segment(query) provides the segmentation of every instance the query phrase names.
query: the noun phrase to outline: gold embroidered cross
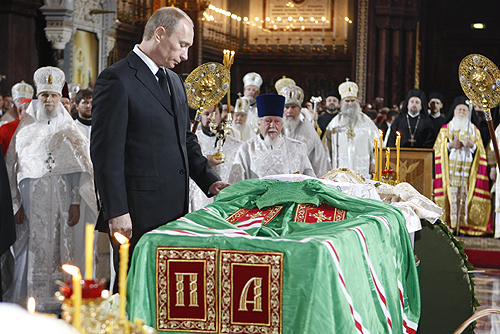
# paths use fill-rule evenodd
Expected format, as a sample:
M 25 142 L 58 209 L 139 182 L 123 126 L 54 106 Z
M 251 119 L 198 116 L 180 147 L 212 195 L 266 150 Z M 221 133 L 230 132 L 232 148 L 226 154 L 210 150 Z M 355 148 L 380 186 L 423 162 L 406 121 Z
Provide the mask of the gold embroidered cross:
M 311 214 L 309 215 L 315 218 L 316 218 L 317 222 L 321 222 L 324 221 L 329 218 L 329 217 L 324 214 L 324 211 L 320 210 L 318 212 L 312 215 Z
M 251 219 L 261 217 L 263 216 L 263 214 L 261 211 L 257 211 L 257 212 L 251 215 L 250 214 L 250 218 L 253 218 Z

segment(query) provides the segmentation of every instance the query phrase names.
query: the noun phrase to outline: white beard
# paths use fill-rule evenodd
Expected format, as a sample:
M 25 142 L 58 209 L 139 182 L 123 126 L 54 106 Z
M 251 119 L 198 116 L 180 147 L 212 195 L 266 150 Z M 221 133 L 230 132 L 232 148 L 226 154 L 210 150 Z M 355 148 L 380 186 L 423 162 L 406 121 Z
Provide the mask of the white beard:
M 356 123 L 358 115 L 362 113 L 361 108 L 358 103 L 353 107 L 346 107 L 342 102 L 340 110 L 340 115 L 344 116 L 341 122 L 343 124 L 341 125 L 346 125 L 352 128 Z
M 462 131 L 467 131 L 467 129 L 469 122 L 467 117 L 460 118 L 456 117 L 454 117 L 453 120 L 453 130 Z
M 41 103 L 40 103 L 36 111 L 37 119 L 42 120 L 51 120 L 57 118 L 58 115 L 61 110 L 60 111 L 61 105 L 59 104 L 55 105 L 55 107 L 51 111 L 47 109 L 46 105 Z
M 245 97 L 249 102 L 250 106 L 251 105 L 257 100 L 253 97 L 251 96 L 245 96 Z
M 233 125 L 232 125 L 234 129 L 240 131 L 243 126 L 243 124 L 239 123 L 233 122 Z
M 287 134 L 295 130 L 299 124 L 300 122 L 300 121 L 299 117 L 295 118 L 290 117 L 285 117 L 284 120 L 283 128 L 284 128 L 286 134 Z
M 282 137 L 280 136 L 273 138 L 272 138 L 268 135 L 267 134 L 264 138 L 264 142 L 265 144 L 268 148 L 277 147 L 282 141 Z

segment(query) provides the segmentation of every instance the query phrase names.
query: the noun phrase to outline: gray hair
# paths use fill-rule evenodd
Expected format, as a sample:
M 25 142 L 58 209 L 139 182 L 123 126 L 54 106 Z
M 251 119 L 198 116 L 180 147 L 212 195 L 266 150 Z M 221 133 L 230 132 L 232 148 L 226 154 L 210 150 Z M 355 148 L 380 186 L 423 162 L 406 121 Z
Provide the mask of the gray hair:
M 174 7 L 162 7 L 155 11 L 148 21 L 144 29 L 143 40 L 149 40 L 153 37 L 155 30 L 159 27 L 163 27 L 166 31 L 167 36 L 169 36 L 175 31 L 180 20 L 185 19 L 191 23 L 194 26 L 192 19 L 183 11 L 181 9 Z

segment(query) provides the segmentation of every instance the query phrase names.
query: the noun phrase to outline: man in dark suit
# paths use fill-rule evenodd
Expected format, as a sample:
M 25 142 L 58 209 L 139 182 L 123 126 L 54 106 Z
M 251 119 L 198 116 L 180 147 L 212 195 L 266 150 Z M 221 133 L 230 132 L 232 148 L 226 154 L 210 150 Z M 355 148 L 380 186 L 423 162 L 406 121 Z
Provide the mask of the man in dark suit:
M 186 214 L 188 207 L 188 181 L 190 176 L 207 196 L 216 194 L 229 184 L 222 182 L 213 171 L 202 154 L 195 135 L 191 132 L 186 94 L 181 79 L 170 69 L 188 58 L 188 50 L 193 42 L 194 32 L 192 20 L 182 10 L 172 7 L 162 7 L 152 15 L 145 28 L 142 42 L 134 47 L 127 57 L 104 70 L 98 77 L 93 93 L 91 151 L 97 187 L 102 205 L 97 230 L 111 233 L 119 232 L 130 238 L 132 249 L 142 234 Z

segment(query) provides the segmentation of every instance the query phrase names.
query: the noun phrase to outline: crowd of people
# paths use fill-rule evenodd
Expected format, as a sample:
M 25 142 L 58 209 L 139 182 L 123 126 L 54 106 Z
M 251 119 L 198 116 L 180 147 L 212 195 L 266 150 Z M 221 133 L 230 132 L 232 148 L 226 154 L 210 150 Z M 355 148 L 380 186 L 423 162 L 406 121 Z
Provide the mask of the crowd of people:
M 10 93 L 1 96 L 0 141 L 5 162 L 1 161 L 2 207 L 12 208 L 1 212 L 2 290 L 3 300 L 23 304 L 28 296 L 35 296 L 42 311 L 55 311 L 59 307 L 52 295 L 58 288 L 55 282 L 62 277 L 61 263 L 83 264 L 83 226 L 86 221 L 96 224 L 96 230 L 110 234 L 118 231 L 131 239 L 131 250 L 144 233 L 210 203 L 223 188 L 244 179 L 296 173 L 319 177 L 335 168 L 349 168 L 369 180 L 375 169 L 374 142 L 382 131 L 384 147 L 394 147 L 397 131 L 401 136 L 401 147 L 435 149 L 434 200 L 446 211 L 442 219 L 453 228 L 460 226 L 460 234 L 483 235 L 495 229 L 491 225 L 491 191 L 497 174 L 486 123 L 480 108 L 459 96 L 445 113 L 443 95 L 435 91 L 427 95 L 422 90 L 412 89 L 400 106 L 385 107 L 383 99 L 377 98 L 373 104 L 362 105 L 358 98 L 359 87 L 348 79 L 335 90 L 311 103 L 293 79 L 284 77 L 275 83 L 276 92 L 259 94 L 263 79 L 256 71 L 243 76 L 243 92 L 203 111 L 200 127 L 192 134 L 185 91 L 181 78 L 170 69 L 187 58 L 187 51 L 192 44 L 194 33 L 192 19 L 179 9 L 168 7 L 156 11 L 146 25 L 142 42 L 134 47 L 127 57 L 103 71 L 92 90 L 65 85 L 65 73 L 56 67 L 41 67 L 34 74 L 35 89 L 24 81 L 14 85 Z M 110 237 L 113 249 L 117 249 L 117 243 Z M 216 154 L 220 145 L 225 156 Z

